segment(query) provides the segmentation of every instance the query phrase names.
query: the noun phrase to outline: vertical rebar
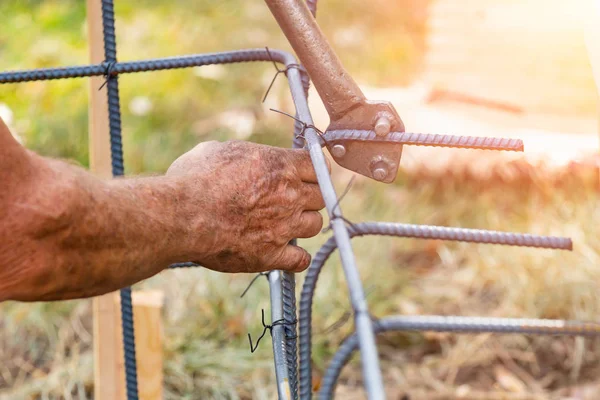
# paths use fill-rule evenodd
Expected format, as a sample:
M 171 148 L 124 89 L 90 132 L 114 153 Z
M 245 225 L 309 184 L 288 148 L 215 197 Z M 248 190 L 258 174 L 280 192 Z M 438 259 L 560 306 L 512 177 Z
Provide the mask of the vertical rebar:
M 296 305 L 295 282 L 295 274 L 282 271 L 281 284 L 283 308 L 283 317 L 285 321 L 284 328 L 286 357 L 288 372 L 289 383 L 292 399 L 297 400 L 298 396 L 298 378 L 297 369 L 298 365 L 297 346 L 297 324 Z M 293 240 L 294 245 L 297 241 Z
M 124 175 L 124 167 L 121 130 L 121 120 L 118 76 L 112 73 L 112 67 L 117 61 L 117 56 L 115 26 L 114 5 L 112 0 L 102 0 L 102 17 L 107 87 L 110 142 L 112 169 L 113 177 Z M 121 315 L 127 399 L 132 400 L 138 400 L 137 373 L 136 356 L 131 288 L 128 287 L 120 290 L 121 306 Z
M 288 370 L 293 399 L 298 400 L 298 359 L 297 336 L 298 331 L 297 326 L 297 317 L 295 273 L 283 272 L 282 282 L 284 311 L 286 343 L 286 347 Z M 295 115 L 297 119 L 294 123 L 294 131 L 293 148 L 302 148 L 305 140 L 301 137 L 305 126 L 300 122 L 298 114 Z M 307 73 L 300 69 L 300 71 L 303 87 L 306 98 L 308 97 L 309 81 Z M 290 243 L 296 245 L 295 239 Z
M 271 320 L 273 325 L 271 331 L 273 352 L 278 394 L 279 400 L 293 400 L 290 384 L 288 361 L 286 333 L 287 320 L 285 321 L 284 311 L 283 286 L 283 277 L 284 271 L 271 271 L 268 275 L 271 304 Z M 275 321 L 279 321 L 283 319 L 285 324 L 275 324 Z
M 369 400 L 377 400 L 385 398 L 382 375 L 375 340 L 372 321 L 368 309 L 363 288 L 350 241 L 349 233 L 344 221 L 339 217 L 341 213 L 337 197 L 320 143 L 320 138 L 313 128 L 309 127 L 304 131 L 304 136 L 315 170 L 331 223 L 333 234 L 336 239 L 347 283 L 354 312 L 356 329 L 360 342 L 363 375 Z M 307 124 L 313 123 L 309 108 L 304 95 L 304 87 L 299 88 L 291 85 L 292 97 L 297 107 L 297 113 L 302 121 Z M 288 70 L 288 78 L 292 81 L 302 80 L 300 73 L 296 68 Z

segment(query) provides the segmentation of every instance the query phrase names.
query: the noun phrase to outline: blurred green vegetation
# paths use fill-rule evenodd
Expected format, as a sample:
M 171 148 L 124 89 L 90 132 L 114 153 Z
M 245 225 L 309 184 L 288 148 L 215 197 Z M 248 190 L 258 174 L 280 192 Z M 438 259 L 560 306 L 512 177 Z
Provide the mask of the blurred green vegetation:
M 260 101 L 274 67 L 264 64 L 227 66 L 215 76 L 206 76 L 193 69 L 127 75 L 120 78 L 121 105 L 123 116 L 124 147 L 127 173 L 156 172 L 164 171 L 172 160 L 200 140 L 232 137 L 231 127 L 213 126 L 199 135 L 194 128 L 213 115 L 229 109 L 248 110 L 256 116 L 255 135 L 248 139 L 284 145 L 291 125 L 269 125 L 263 118 L 265 110 Z M 258 47 L 290 49 L 263 1 L 222 0 L 176 1 L 143 0 L 116 2 L 118 56 L 121 61 Z M 375 84 L 400 84 L 408 82 L 420 64 L 424 27 L 424 3 L 414 0 L 392 3 L 380 0 L 372 2 L 334 0 L 325 2 L 319 12 L 319 20 L 350 71 L 360 80 Z M 84 64 L 88 63 L 85 2 L 77 0 L 5 0 L 0 3 L 0 13 L 3 17 L 3 28 L 0 32 L 0 70 L 38 68 Z M 28 147 L 46 155 L 71 158 L 87 166 L 87 79 L 66 81 L 38 82 L 0 87 L 0 98 L 14 113 L 13 129 L 23 138 Z M 131 112 L 132 103 L 141 99 L 152 109 L 142 113 Z M 285 84 L 279 84 L 273 96 L 283 96 Z

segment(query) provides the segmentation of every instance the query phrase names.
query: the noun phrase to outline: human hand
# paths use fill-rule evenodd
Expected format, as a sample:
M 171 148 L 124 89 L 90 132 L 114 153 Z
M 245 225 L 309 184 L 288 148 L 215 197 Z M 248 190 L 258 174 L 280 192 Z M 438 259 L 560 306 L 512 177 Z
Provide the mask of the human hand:
M 173 177 L 183 184 L 185 193 L 179 202 L 189 222 L 189 239 L 183 242 L 185 256 L 209 269 L 225 272 L 257 272 L 279 269 L 298 272 L 307 268 L 310 262 L 310 255 L 302 248 L 288 244 L 292 238 L 307 238 L 317 235 L 322 228 L 323 220 L 319 211 L 325 206 L 317 182 L 316 175 L 307 150 L 303 149 L 284 149 L 245 142 L 233 141 L 222 143 L 213 141 L 202 143 L 175 161 L 167 172 L 167 177 Z

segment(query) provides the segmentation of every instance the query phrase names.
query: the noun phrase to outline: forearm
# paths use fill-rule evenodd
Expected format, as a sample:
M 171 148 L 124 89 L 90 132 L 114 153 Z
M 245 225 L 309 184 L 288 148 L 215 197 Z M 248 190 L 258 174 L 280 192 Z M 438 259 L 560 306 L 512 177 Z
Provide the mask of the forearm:
M 57 160 L 47 159 L 27 151 L 16 142 L 0 119 L 0 300 L 42 301 L 88 297 L 113 291 L 154 275 L 174 261 L 195 261 L 207 268 L 223 272 L 259 272 L 277 269 L 300 271 L 308 267 L 311 256 L 302 248 L 288 244 L 292 238 L 313 237 L 321 231 L 323 201 L 309 154 L 304 150 L 288 150 L 242 142 L 204 142 L 178 158 L 163 177 L 111 180 L 100 180 L 82 169 Z
M 0 232 L 0 300 L 10 299 L 34 301 L 87 297 L 105 293 L 134 283 L 158 273 L 172 262 L 185 260 L 188 255 L 189 225 L 182 204 L 185 191 L 177 180 L 158 177 L 106 181 L 98 179 L 81 169 L 60 161 L 47 159 L 30 154 L 31 172 L 25 181 L 13 186 L 12 193 L 3 201 L 5 205 Z

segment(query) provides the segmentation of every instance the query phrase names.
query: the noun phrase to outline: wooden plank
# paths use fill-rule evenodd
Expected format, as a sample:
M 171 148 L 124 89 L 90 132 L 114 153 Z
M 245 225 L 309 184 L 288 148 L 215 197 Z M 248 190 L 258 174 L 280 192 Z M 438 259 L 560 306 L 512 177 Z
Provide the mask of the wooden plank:
M 119 340 L 120 335 L 119 310 L 118 305 L 115 301 L 119 293 L 111 293 L 93 299 L 94 353 L 94 398 L 100 400 L 120 400 L 125 398 L 119 396 L 124 392 L 123 361 L 119 357 L 121 345 Z M 100 177 L 111 178 L 111 166 L 107 102 L 106 90 L 98 91 L 103 82 L 103 77 L 90 78 L 89 125 L 90 166 L 93 172 Z M 99 63 L 104 60 L 102 27 L 101 18 L 101 0 L 87 0 L 87 17 L 90 63 Z
M 138 369 L 138 380 L 139 396 L 140 400 L 162 400 L 163 396 L 163 332 L 161 315 L 164 295 L 161 291 L 155 290 L 137 291 L 132 294 L 132 299 L 134 311 L 134 323 L 136 347 L 136 357 Z

